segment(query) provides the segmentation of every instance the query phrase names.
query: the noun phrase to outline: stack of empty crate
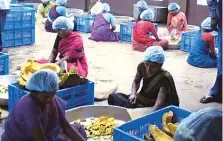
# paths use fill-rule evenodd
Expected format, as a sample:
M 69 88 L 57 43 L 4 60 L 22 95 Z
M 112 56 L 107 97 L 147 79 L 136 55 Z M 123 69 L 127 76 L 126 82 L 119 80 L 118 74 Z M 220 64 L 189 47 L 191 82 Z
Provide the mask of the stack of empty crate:
M 35 43 L 35 9 L 30 7 L 24 7 L 16 6 L 10 8 L 10 12 L 7 14 L 5 23 L 4 24 L 1 31 L 2 37 L 2 44 L 3 48 L 20 46 L 25 45 L 29 45 Z

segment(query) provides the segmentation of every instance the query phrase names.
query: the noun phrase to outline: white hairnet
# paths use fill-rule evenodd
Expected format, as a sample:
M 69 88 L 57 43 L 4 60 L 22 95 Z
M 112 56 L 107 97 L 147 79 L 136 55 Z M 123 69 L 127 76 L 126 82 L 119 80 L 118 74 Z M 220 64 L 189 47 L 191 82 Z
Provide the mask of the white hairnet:
M 222 111 L 216 108 L 206 108 L 201 110 L 200 110 L 197 112 L 191 114 L 190 116 L 183 120 L 182 121 L 177 128 L 176 133 L 174 139 L 174 141 L 221 141 L 222 139 Z
M 61 29 L 68 30 L 73 30 L 74 26 L 74 22 L 69 18 L 62 16 L 59 17 L 53 22 L 52 27 L 54 30 L 63 30 Z
M 102 7 L 102 11 L 105 12 L 109 12 L 110 11 L 110 7 L 108 3 L 103 3 Z
M 137 7 L 143 9 L 148 9 L 148 5 L 147 4 L 144 0 L 141 0 L 137 2 Z
M 208 17 L 201 23 L 201 29 L 207 30 L 211 30 L 212 29 L 211 26 L 211 19 L 212 18 Z
M 45 69 L 38 71 L 33 74 L 32 75 L 29 79 L 26 85 L 26 87 L 28 90 L 42 92 L 56 92 L 58 89 L 59 82 L 59 78 L 56 72 L 53 71 L 49 69 Z
M 40 0 L 43 2 L 41 3 L 46 3 L 52 0 Z
M 140 16 L 141 19 L 144 20 L 153 20 L 154 18 L 154 12 L 152 10 L 148 9 L 144 11 L 143 11 Z
M 171 11 L 176 10 L 180 10 L 180 6 L 176 3 L 170 3 L 168 6 L 168 10 Z
M 68 0 L 56 0 L 56 4 L 57 6 L 61 6 L 65 4 L 67 1 Z
M 144 59 L 145 61 L 149 61 L 154 62 L 159 64 L 163 64 L 165 60 L 165 56 L 163 48 L 160 46 L 150 46 L 152 47 L 148 47 L 144 53 Z

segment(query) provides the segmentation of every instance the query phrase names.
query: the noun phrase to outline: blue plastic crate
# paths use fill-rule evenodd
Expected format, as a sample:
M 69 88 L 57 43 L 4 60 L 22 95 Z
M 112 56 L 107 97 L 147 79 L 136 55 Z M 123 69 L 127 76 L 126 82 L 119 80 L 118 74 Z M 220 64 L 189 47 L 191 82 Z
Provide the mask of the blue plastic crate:
M 161 129 L 163 129 L 162 124 L 162 117 L 165 112 L 173 111 L 174 115 L 174 121 L 179 121 L 179 122 L 190 115 L 192 113 L 174 106 L 170 106 L 154 112 L 148 115 L 132 121 L 126 123 L 114 129 L 114 134 L 113 132 L 114 139 L 112 140 L 117 141 L 144 141 L 144 139 L 143 138 L 145 134 L 149 133 L 148 127 L 153 124 L 154 125 L 155 125 Z
M 20 46 L 25 45 L 30 45 L 35 43 L 35 29 L 24 29 L 20 30 L 10 31 L 5 31 L 1 33 L 2 35 L 2 47 L 4 48 Z
M 158 33 L 158 24 L 156 23 L 154 23 L 155 28 Z M 153 36 L 153 34 L 151 33 L 148 35 Z
M 77 24 L 77 31 L 83 32 L 85 33 L 89 33 L 91 32 L 91 28 L 92 24 L 94 21 L 96 16 L 94 15 L 79 15 L 81 16 L 76 16 L 74 17 Z
M 15 4 L 10 4 L 10 7 L 27 7 L 34 8 L 34 5 L 30 3 L 13 3 Z
M 7 14 L 5 22 L 3 27 L 3 31 L 7 31 L 9 30 L 11 31 L 17 29 L 30 29 L 35 28 L 35 10 L 34 8 L 26 7 L 11 7 L 9 13 Z
M 196 38 L 195 38 L 197 34 L 199 31 L 200 30 L 195 30 L 193 31 L 183 32 L 181 38 L 180 46 L 180 50 L 187 52 L 191 51 L 190 50 L 190 49 L 194 43 Z
M 56 95 L 68 102 L 66 109 L 70 109 L 75 107 L 87 105 L 93 105 L 94 103 L 94 83 L 92 82 L 88 82 L 88 83 L 69 88 L 63 89 L 57 91 Z M 18 84 L 16 83 L 8 86 L 9 100 L 8 102 L 9 110 L 10 111 L 14 108 L 19 99 L 20 99 L 25 95 L 29 93 L 30 92 L 20 89 Z
M 119 39 L 122 41 L 128 42 L 132 42 L 132 34 L 133 28 L 135 24 L 135 22 L 131 22 L 127 23 L 124 23 L 120 24 L 120 35 Z
M 5 75 L 9 74 L 9 56 L 7 54 L 1 53 L 0 54 L 0 75 Z

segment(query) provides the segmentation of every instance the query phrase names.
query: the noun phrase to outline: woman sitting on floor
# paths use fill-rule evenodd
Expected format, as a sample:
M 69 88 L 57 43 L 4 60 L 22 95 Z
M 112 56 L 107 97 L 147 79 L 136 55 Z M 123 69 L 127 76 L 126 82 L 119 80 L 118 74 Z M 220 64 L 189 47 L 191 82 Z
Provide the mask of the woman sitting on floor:
M 91 0 L 91 3 L 89 9 L 89 14 L 96 15 L 102 12 L 102 2 L 101 4 L 100 0 Z
M 143 0 L 140 0 L 138 1 L 136 6 L 138 7 L 139 13 L 138 11 L 138 16 L 137 21 L 141 20 L 140 17 L 141 13 L 146 10 L 148 9 L 148 7 L 147 3 Z
M 162 69 L 162 66 L 165 60 L 164 51 L 161 46 L 152 46 L 146 50 L 144 58 L 144 61 L 139 64 L 137 68 L 137 72 L 135 78 L 133 82 L 131 95 L 129 96 L 121 93 L 111 94 L 108 99 L 108 104 L 111 105 L 119 106 L 128 108 L 149 107 L 153 106 L 153 111 L 157 110 L 166 106 L 171 105 L 179 106 L 179 100 L 175 86 L 174 81 L 170 73 Z M 140 83 L 143 78 L 143 85 L 141 90 L 138 94 L 137 92 L 140 87 Z
M 43 19 L 48 17 L 49 11 L 50 13 L 51 8 L 55 6 L 55 3 L 50 0 L 41 0 L 42 2 L 42 3 L 38 5 L 37 12 L 37 19 L 39 20 L 43 20 Z
M 168 15 L 167 24 L 167 28 L 170 34 L 177 34 L 175 35 L 181 36 L 181 34 L 183 31 L 187 31 L 188 30 L 187 19 L 184 13 L 179 11 L 180 10 L 180 6 L 176 3 L 170 3 L 168 7 L 169 12 Z
M 58 76 L 54 71 L 45 69 L 47 70 L 41 70 L 33 74 L 28 81 L 26 85 L 26 89 L 30 90 L 30 94 L 25 95 L 19 100 L 14 108 L 10 113 L 5 123 L 5 131 L 1 137 L 1 141 L 72 141 L 86 141 L 87 137 L 85 130 L 81 125 L 77 124 L 72 124 L 74 125 L 69 124 L 65 117 L 65 113 L 66 103 L 60 98 L 55 95 L 58 88 L 59 80 Z
M 201 27 L 201 31 L 197 33 L 196 39 L 192 47 L 191 48 L 187 61 L 190 64 L 196 67 L 203 68 L 213 68 L 217 67 L 217 56 L 215 50 L 214 41 L 214 37 L 212 33 L 211 32 L 211 18 L 209 17 L 202 22 Z
M 56 31 L 52 28 L 52 24 L 54 21 L 55 20 L 59 17 L 62 16 L 68 17 L 67 8 L 66 9 L 67 0 L 57 0 L 56 3 L 57 4 L 53 7 L 51 9 L 48 15 L 48 17 L 45 23 L 45 30 L 48 32 L 56 33 L 58 31 Z M 76 28 L 76 24 L 74 21 L 74 31 Z
M 92 23 L 92 28 L 91 37 L 89 39 L 96 41 L 105 41 L 103 42 L 110 41 L 118 41 L 119 39 L 118 33 L 116 33 L 113 31 L 117 28 L 116 27 L 114 23 L 114 19 L 112 14 L 108 13 L 110 11 L 110 7 L 107 3 L 103 3 L 102 13 L 97 15 L 95 19 L 93 25 Z M 111 24 L 111 29 L 110 27 Z
M 135 26 L 134 24 L 133 33 L 132 46 L 133 50 L 142 51 L 142 52 L 146 50 L 148 47 L 153 46 L 160 46 L 164 48 L 167 48 L 168 46 L 168 41 L 166 40 L 162 40 L 158 37 L 157 32 L 155 26 L 151 21 L 154 17 L 154 15 L 153 11 L 152 11 L 148 9 L 148 10 L 143 11 L 143 12 L 140 16 L 142 20 L 136 22 Z M 155 39 L 149 35 L 152 33 L 155 38 Z
M 61 16 L 56 19 L 53 23 L 53 29 L 57 31 L 58 33 L 52 52 L 49 58 L 49 60 L 41 60 L 36 62 L 41 63 L 45 63 L 49 62 L 51 63 L 55 63 L 62 66 L 65 64 L 67 71 L 69 71 L 73 66 L 77 68 L 77 71 L 79 75 L 83 77 L 87 77 L 88 73 L 88 67 L 86 58 L 84 50 L 83 42 L 82 38 L 79 33 L 75 32 L 72 32 L 74 25 L 72 20 L 66 17 Z M 60 59 L 56 61 L 56 59 L 58 55 L 59 52 L 60 56 L 59 57 Z

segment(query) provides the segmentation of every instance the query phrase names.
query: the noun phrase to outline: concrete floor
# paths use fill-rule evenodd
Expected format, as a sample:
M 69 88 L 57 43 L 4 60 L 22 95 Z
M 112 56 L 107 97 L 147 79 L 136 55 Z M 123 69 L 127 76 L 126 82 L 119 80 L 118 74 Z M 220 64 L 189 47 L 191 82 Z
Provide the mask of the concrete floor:
M 131 86 L 136 70 L 137 65 L 143 60 L 143 53 L 139 52 L 133 51 L 130 44 L 120 43 L 121 42 L 114 43 L 110 43 L 96 42 L 89 40 L 90 34 L 81 34 L 84 41 L 84 45 L 89 67 L 89 72 L 88 79 L 96 82 L 104 80 L 108 80 L 118 84 L 118 92 L 122 92 L 128 94 L 130 93 Z M 209 93 L 209 91 L 212 86 L 216 76 L 216 69 L 206 69 L 196 68 L 189 65 L 186 61 L 188 54 L 184 52 L 177 50 L 170 50 L 166 52 L 166 61 L 163 67 L 169 71 L 173 76 L 179 96 L 180 100 L 180 107 L 184 108 L 191 111 L 195 111 L 207 107 L 214 107 L 221 108 L 223 105 L 215 103 L 206 104 L 202 104 L 198 101 L 201 97 Z M 14 72 L 16 67 L 22 63 L 24 63 L 26 59 L 33 58 L 35 59 L 48 58 L 48 57 L 53 46 L 56 34 L 50 33 L 45 32 L 42 25 L 36 25 L 36 42 L 33 46 L 28 46 L 5 49 L 4 51 L 9 53 L 10 57 L 10 73 Z M 101 102 L 96 102 L 95 105 L 107 105 L 106 100 Z M 96 87 L 96 93 L 100 88 L 99 83 Z M 109 89 L 109 83 L 108 86 Z

